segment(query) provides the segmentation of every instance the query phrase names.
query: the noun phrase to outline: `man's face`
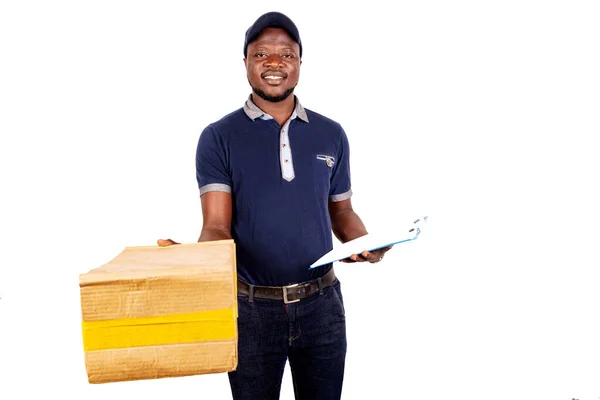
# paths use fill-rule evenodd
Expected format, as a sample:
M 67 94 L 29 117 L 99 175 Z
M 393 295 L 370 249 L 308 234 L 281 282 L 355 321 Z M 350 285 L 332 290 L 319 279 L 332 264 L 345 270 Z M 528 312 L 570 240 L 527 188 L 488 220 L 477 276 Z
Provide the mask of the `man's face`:
M 298 82 L 300 69 L 299 45 L 289 36 L 285 30 L 277 28 L 265 28 L 256 39 L 248 44 L 245 62 L 248 80 L 254 92 L 266 101 L 277 102 L 282 101 L 292 93 Z

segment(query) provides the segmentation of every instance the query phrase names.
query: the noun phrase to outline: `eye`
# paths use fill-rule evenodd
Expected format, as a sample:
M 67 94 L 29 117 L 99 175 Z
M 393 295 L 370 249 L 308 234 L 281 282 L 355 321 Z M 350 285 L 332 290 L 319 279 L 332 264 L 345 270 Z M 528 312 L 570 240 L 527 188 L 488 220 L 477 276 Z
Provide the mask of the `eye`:
M 261 58 L 266 57 L 267 55 L 266 53 L 262 52 L 258 52 L 254 54 L 254 57 Z
M 282 56 L 283 58 L 292 59 L 296 57 L 292 54 L 283 54 Z

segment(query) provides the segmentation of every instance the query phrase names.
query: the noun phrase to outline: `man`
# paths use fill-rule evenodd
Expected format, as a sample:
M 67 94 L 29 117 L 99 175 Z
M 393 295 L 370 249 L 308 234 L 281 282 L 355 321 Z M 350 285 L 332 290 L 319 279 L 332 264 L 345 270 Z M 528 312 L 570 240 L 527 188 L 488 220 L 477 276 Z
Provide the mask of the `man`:
M 299 79 L 302 45 L 297 27 L 288 17 L 280 13 L 272 12 L 259 17 L 246 33 L 244 48 L 244 61 L 252 93 L 243 107 L 207 127 L 200 136 L 196 161 L 203 216 L 203 226 L 198 242 L 234 238 L 237 248 L 239 361 L 237 369 L 228 375 L 234 399 L 278 399 L 285 364 L 289 359 L 296 399 L 339 399 L 341 395 L 346 349 L 345 317 L 340 286 L 331 264 L 309 270 L 311 264 L 332 249 L 332 231 L 342 243 L 364 235 L 368 232 L 352 207 L 348 142 L 342 127 L 337 123 L 303 107 L 293 93 Z M 366 261 L 378 263 L 389 248 L 352 255 L 346 262 Z M 177 242 L 159 239 L 159 245 L 169 245 Z

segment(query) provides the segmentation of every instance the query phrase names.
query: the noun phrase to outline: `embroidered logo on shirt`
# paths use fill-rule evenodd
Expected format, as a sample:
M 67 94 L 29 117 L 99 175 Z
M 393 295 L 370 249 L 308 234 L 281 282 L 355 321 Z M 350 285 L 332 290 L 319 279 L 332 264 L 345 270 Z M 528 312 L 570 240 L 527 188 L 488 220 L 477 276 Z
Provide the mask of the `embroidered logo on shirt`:
M 317 155 L 316 157 L 317 159 L 325 161 L 327 166 L 331 168 L 334 164 L 335 160 L 335 158 L 327 155 Z

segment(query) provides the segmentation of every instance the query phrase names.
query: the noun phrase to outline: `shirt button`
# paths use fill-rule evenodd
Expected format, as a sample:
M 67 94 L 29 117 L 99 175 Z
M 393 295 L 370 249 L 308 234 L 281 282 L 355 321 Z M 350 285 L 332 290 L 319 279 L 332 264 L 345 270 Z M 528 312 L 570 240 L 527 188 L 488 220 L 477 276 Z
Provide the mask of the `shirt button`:
M 286 158 L 285 163 L 288 163 L 288 159 L 287 160 Z
M 286 147 L 286 144 L 285 143 L 281 146 Z

